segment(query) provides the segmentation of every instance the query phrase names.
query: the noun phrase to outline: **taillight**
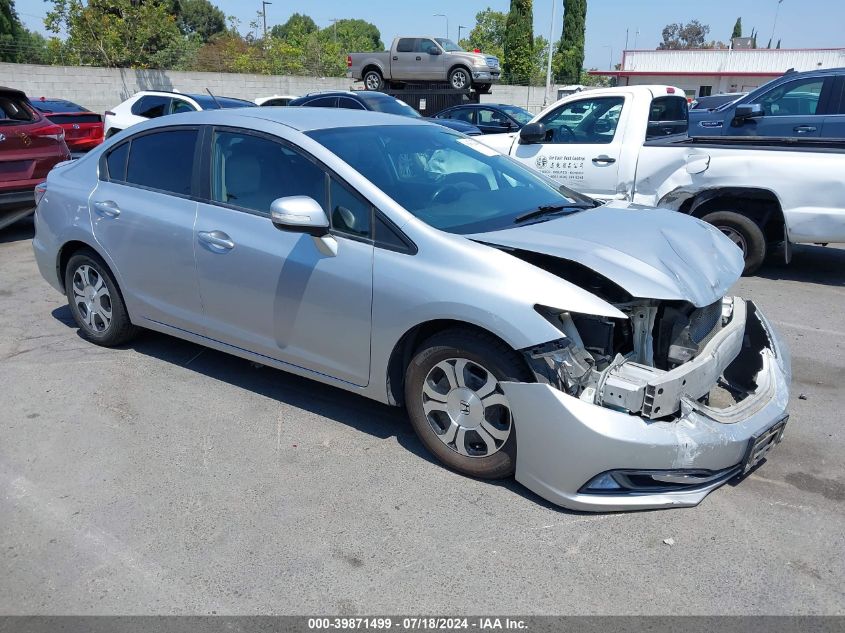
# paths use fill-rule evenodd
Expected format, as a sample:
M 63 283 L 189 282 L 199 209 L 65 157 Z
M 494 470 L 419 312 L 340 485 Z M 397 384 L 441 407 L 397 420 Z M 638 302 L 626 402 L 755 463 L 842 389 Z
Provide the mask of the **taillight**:
M 35 186 L 34 193 L 34 197 L 36 206 L 38 205 L 46 193 L 47 189 L 47 182 L 41 182 Z
M 352 67 L 352 60 L 351 55 L 348 55 L 347 58 L 347 67 L 350 68 Z
M 49 125 L 30 132 L 30 136 L 42 138 L 47 138 L 58 141 L 64 140 L 65 136 L 64 130 L 61 126 L 55 125 Z
M 675 89 L 672 87 L 667 87 L 666 90 L 667 94 L 673 94 L 675 93 Z

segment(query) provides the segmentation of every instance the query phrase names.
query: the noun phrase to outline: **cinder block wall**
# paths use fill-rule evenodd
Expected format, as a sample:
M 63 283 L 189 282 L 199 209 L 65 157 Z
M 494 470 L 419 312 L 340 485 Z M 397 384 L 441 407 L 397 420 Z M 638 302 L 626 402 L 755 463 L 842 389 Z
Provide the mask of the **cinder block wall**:
M 236 97 L 252 100 L 258 97 L 276 94 L 302 95 L 314 91 L 332 89 L 350 89 L 352 81 L 345 78 L 322 78 L 221 73 L 54 66 L 0 63 L 0 85 L 23 90 L 33 101 L 40 97 L 65 98 L 97 112 L 105 112 L 140 90 L 175 90 L 188 93 L 205 93 L 206 87 L 216 95 Z M 490 95 L 482 95 L 482 102 L 514 104 L 536 113 L 542 108 L 545 90 L 541 87 L 507 86 L 494 86 Z

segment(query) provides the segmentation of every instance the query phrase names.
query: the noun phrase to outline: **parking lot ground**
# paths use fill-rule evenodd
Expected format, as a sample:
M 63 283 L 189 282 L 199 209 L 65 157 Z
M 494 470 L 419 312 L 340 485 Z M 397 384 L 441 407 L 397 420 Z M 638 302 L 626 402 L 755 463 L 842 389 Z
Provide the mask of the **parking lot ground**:
M 845 613 L 845 248 L 798 247 L 791 266 L 771 262 L 759 276 L 741 280 L 736 291 L 757 301 L 792 346 L 794 375 L 791 417 L 784 439 L 761 468 L 737 485 L 721 487 L 696 508 L 622 514 L 591 515 L 568 512 L 548 504 L 514 482 L 492 483 L 464 478 L 441 467 L 428 456 L 399 410 L 166 336 L 148 333 L 122 349 L 102 349 L 80 339 L 64 301 L 38 274 L 31 251 L 32 221 L 21 221 L 0 236 L 0 614 L 285 614 L 460 613 L 535 614 L 816 614 Z

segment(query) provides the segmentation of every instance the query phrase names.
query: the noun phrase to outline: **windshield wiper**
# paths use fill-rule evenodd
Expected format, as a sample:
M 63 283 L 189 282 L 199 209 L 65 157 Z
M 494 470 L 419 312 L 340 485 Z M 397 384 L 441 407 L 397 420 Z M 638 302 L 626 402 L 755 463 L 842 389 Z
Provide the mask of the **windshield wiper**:
M 565 210 L 576 209 L 586 209 L 593 208 L 595 204 L 577 203 L 568 203 L 570 204 L 550 205 L 543 205 L 539 206 L 535 209 L 522 214 L 515 217 L 513 222 L 516 224 L 529 220 L 539 218 L 544 216 L 553 215 Z

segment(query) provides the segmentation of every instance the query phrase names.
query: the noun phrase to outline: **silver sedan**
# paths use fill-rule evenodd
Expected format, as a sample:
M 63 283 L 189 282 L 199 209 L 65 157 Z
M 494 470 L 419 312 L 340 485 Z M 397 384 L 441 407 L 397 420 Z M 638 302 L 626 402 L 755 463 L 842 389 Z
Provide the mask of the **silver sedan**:
M 469 476 L 516 479 L 548 500 L 575 509 L 599 511 L 694 505 L 719 485 L 758 466 L 784 433 L 790 369 L 787 351 L 755 304 L 725 294 L 743 269 L 740 251 L 715 228 L 682 214 L 618 202 L 602 205 L 563 188 L 474 140 L 438 126 L 391 115 L 343 110 L 254 108 L 173 115 L 135 126 L 111 139 L 81 159 L 55 169 L 38 192 L 34 249 L 43 278 L 65 295 L 82 334 L 93 343 L 110 346 L 126 343 L 141 328 L 156 330 L 404 408 L 422 442 L 445 465 Z

